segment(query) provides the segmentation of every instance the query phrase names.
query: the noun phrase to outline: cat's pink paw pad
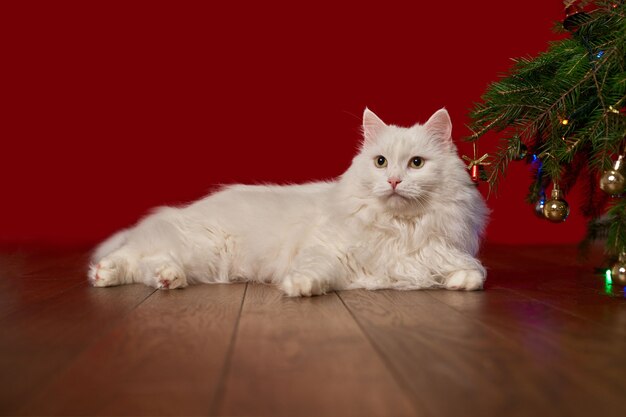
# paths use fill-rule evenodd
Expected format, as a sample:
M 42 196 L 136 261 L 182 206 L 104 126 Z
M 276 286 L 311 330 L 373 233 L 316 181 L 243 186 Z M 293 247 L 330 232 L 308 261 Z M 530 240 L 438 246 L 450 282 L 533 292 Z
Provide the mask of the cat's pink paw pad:
M 112 260 L 104 259 L 97 264 L 90 267 L 89 276 L 90 281 L 93 286 L 98 287 L 103 287 L 117 285 L 120 283 L 118 278 L 119 272 L 117 266 Z
M 100 267 L 101 269 L 101 264 L 99 263 L 96 265 L 95 266 L 94 276 L 93 279 L 94 281 L 98 281 L 100 279 L 99 272 Z
M 485 278 L 483 272 L 476 270 L 460 270 L 451 274 L 446 281 L 445 284 L 446 289 L 453 290 L 460 290 L 473 291 L 482 289 Z
M 155 272 L 157 284 L 157 288 L 165 290 L 168 289 L 183 288 L 187 286 L 187 282 L 184 273 L 176 267 L 166 265 L 158 268 Z

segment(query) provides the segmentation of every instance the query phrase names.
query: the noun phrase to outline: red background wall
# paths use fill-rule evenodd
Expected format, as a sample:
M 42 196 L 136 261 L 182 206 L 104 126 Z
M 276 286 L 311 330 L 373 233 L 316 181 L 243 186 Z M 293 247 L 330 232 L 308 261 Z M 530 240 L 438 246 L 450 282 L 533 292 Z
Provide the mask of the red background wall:
M 2 39 L 2 92 L 0 174 L 2 202 L 0 209 L 0 243 L 85 244 L 95 242 L 119 228 L 133 223 L 152 206 L 186 202 L 201 197 L 215 184 L 237 182 L 298 182 L 338 176 L 348 165 L 359 140 L 360 115 L 367 105 L 388 122 L 405 125 L 425 120 L 437 109 L 445 105 L 452 114 L 457 142 L 466 135 L 467 112 L 489 83 L 511 66 L 510 58 L 544 51 L 549 40 L 558 38 L 550 29 L 564 15 L 561 1 L 529 0 L 514 6 L 502 1 L 486 0 L 479 2 L 412 2 L 411 8 L 396 3 L 294 2 L 284 4 L 193 2 L 82 2 L 2 3 L 0 8 Z M 488 232 L 489 241 L 512 243 L 577 241 L 585 226 L 576 207 L 567 222 L 556 226 L 536 218 L 524 199 L 529 179 L 528 166 L 517 162 L 503 183 L 499 196 L 488 199 L 494 214 Z M 494 134 L 481 142 L 481 153 L 493 149 L 498 139 Z M 470 152 L 468 144 L 460 144 L 461 151 Z

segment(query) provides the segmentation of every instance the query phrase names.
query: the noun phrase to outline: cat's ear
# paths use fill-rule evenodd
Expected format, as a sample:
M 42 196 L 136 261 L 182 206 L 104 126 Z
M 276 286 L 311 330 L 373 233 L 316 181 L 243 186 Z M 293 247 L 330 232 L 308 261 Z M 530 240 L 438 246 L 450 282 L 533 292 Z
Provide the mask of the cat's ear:
M 444 107 L 434 113 L 430 118 L 424 125 L 424 126 L 431 137 L 433 137 L 447 144 L 452 144 L 452 139 L 451 135 L 452 131 L 452 125 L 450 117 L 448 112 Z
M 372 143 L 376 138 L 382 129 L 387 126 L 377 115 L 366 107 L 364 111 L 363 118 L 363 126 L 364 144 Z

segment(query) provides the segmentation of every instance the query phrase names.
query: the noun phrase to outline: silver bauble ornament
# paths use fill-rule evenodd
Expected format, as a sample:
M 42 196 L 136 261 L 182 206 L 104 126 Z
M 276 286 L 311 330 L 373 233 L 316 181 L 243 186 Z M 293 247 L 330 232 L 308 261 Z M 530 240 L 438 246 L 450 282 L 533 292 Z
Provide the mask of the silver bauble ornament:
M 542 194 L 540 198 L 535 205 L 535 214 L 542 219 L 545 218 L 543 210 L 544 210 L 546 200 L 544 194 Z
M 570 209 L 568 203 L 564 200 L 561 192 L 558 188 L 554 188 L 551 193 L 551 198 L 545 202 L 543 209 L 543 213 L 545 218 L 552 222 L 557 223 L 565 221 L 569 214 Z
M 623 193 L 626 189 L 626 179 L 623 172 L 623 156 L 620 155 L 615 163 L 613 168 L 603 173 L 600 179 L 600 188 L 607 193 L 611 195 L 618 195 Z

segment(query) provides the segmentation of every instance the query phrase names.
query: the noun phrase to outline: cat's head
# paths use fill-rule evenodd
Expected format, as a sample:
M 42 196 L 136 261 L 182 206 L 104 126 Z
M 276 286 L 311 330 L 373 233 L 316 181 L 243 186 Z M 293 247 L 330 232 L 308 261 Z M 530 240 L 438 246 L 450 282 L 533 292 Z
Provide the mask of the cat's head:
M 354 159 L 349 172 L 351 178 L 358 186 L 361 197 L 374 198 L 391 209 L 415 211 L 427 206 L 430 199 L 442 192 L 441 188 L 450 184 L 445 175 L 456 175 L 461 181 L 468 182 L 469 178 L 466 173 L 459 170 L 460 162 L 451 136 L 452 126 L 448 112 L 444 108 L 436 111 L 424 125 L 418 124 L 408 128 L 388 125 L 366 107 L 363 117 L 363 142 L 359 153 Z

